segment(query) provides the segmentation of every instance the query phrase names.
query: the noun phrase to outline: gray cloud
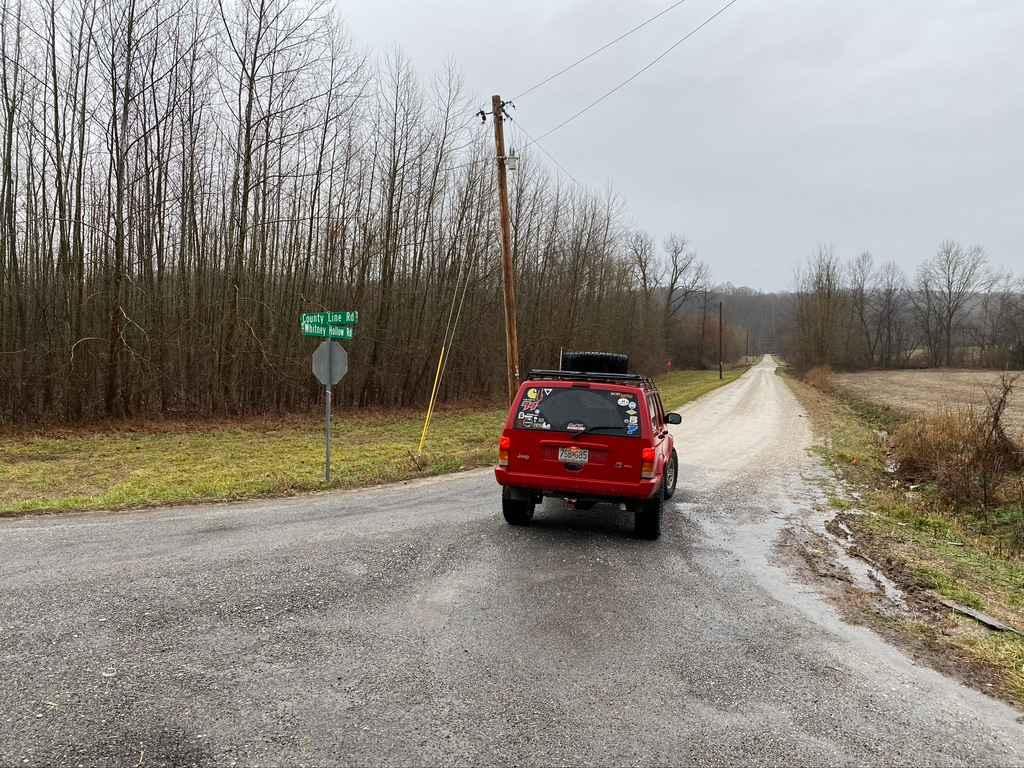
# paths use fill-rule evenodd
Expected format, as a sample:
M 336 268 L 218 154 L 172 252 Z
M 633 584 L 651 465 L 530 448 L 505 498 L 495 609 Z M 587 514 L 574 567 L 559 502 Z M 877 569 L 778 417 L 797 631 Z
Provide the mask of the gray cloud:
M 978 2 L 879 0 L 845 3 L 804 0 L 742 0 L 732 9 L 634 83 L 543 143 L 579 181 L 599 189 L 610 183 L 624 199 L 634 222 L 660 239 L 671 230 L 687 234 L 719 279 L 766 289 L 789 287 L 793 267 L 820 242 L 830 242 L 845 256 L 869 248 L 879 259 L 894 259 L 909 271 L 947 237 L 984 245 L 995 263 L 1023 272 L 1024 178 L 1024 5 L 1016 0 Z M 665 6 L 669 2 L 521 2 L 515 5 L 452 0 L 373 2 L 363 0 L 341 6 L 356 43 L 383 51 L 399 45 L 424 76 L 454 59 L 470 91 L 485 100 L 494 91 L 511 96 Z M 637 69 L 720 6 L 722 0 L 691 0 L 613 49 L 517 103 L 516 116 L 537 136 Z

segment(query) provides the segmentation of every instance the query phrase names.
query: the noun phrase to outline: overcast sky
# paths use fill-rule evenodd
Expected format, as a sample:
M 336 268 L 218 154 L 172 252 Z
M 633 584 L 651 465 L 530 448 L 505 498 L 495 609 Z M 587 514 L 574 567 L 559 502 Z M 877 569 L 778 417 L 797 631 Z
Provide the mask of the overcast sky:
M 909 272 L 946 237 L 984 245 L 994 264 L 1024 272 L 1024 3 L 1019 0 L 857 0 L 741 0 L 731 9 L 626 88 L 542 143 L 582 184 L 600 189 L 610 184 L 625 201 L 630 220 L 661 241 L 668 232 L 685 233 L 719 280 L 764 289 L 791 288 L 794 266 L 822 243 L 831 243 L 843 257 L 869 249 L 879 260 L 894 259 Z M 516 4 L 459 0 L 354 0 L 339 5 L 356 45 L 380 52 L 399 46 L 424 78 L 454 60 L 471 94 L 511 96 L 671 4 L 671 0 L 520 0 Z M 536 137 L 638 69 L 719 8 L 725 0 L 689 0 L 628 39 L 520 101 L 513 115 Z

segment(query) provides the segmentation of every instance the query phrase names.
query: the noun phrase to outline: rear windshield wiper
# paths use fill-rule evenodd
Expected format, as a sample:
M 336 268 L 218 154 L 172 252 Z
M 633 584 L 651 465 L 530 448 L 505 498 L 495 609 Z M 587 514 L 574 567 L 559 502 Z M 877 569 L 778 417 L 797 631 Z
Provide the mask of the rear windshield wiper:
M 581 436 L 590 432 L 609 429 L 624 430 L 624 425 L 618 424 L 607 424 L 603 425 L 598 425 L 588 426 L 582 431 L 572 433 L 574 438 L 575 437 Z

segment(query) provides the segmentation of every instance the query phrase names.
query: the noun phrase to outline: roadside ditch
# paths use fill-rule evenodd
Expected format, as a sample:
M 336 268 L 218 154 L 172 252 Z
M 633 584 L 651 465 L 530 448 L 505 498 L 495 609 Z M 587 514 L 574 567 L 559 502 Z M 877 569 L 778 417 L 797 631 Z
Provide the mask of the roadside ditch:
M 815 436 L 815 451 L 831 471 L 821 480 L 824 502 L 813 517 L 783 531 L 778 551 L 805 579 L 817 582 L 846 620 L 865 625 L 904 649 L 915 660 L 1024 710 L 1024 559 L 1024 550 L 1017 537 L 1024 510 L 1012 495 L 1017 476 L 1011 472 L 1004 479 L 1005 495 L 984 505 L 953 502 L 939 483 L 908 476 L 894 457 L 893 438 L 911 415 L 847 396 L 842 391 L 824 392 L 784 373 L 783 378 L 808 414 Z

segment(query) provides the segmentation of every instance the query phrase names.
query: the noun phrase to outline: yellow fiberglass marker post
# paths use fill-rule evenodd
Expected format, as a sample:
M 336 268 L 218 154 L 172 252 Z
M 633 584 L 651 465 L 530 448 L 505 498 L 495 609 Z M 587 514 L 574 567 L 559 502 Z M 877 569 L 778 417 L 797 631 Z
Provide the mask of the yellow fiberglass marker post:
M 443 342 L 439 358 L 431 395 L 417 451 L 417 455 L 421 455 L 424 447 L 439 387 L 440 379 L 443 368 L 443 364 L 446 354 L 446 347 Z

